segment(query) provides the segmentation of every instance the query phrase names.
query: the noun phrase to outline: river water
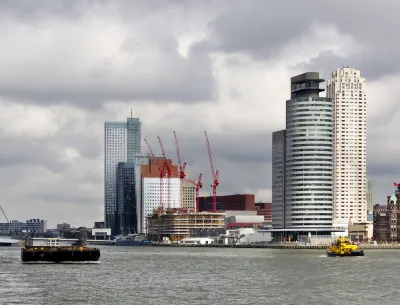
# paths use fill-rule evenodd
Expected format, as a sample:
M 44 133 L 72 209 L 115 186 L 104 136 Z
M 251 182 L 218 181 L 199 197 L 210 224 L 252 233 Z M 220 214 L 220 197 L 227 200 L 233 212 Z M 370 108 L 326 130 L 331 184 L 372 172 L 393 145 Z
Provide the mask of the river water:
M 0 247 L 0 304 L 155 304 L 159 305 L 194 304 L 316 304 L 399 304 L 398 285 L 400 278 L 400 250 L 366 250 L 366 257 L 336 258 L 327 258 L 323 251 L 309 250 L 192 248 L 136 247 L 110 247 L 101 247 L 101 264 L 21 264 L 19 248 Z

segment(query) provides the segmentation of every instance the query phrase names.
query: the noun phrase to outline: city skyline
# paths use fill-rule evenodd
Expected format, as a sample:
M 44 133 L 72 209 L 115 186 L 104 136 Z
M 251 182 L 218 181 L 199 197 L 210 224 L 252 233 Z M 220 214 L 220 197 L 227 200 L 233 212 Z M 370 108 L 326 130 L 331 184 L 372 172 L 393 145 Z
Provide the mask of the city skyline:
M 396 118 L 399 108 L 399 47 L 395 41 L 397 27 L 400 23 L 396 15 L 400 4 L 392 3 L 384 10 L 376 10 L 375 2 L 363 0 L 362 4 L 344 2 L 346 10 L 339 3 L 291 3 L 290 10 L 284 2 L 270 4 L 263 1 L 245 1 L 230 5 L 224 2 L 176 3 L 175 1 L 146 2 L 138 8 L 133 2 L 85 2 L 71 1 L 67 7 L 60 1 L 41 1 L 34 6 L 24 5 L 19 1 L 0 2 L 0 27 L 3 31 L 0 63 L 5 71 L 0 78 L 0 189 L 2 205 L 10 219 L 49 219 L 49 228 L 63 222 L 90 226 L 104 217 L 104 121 L 122 121 L 132 113 L 142 121 L 142 136 L 150 141 L 158 153 L 157 136 L 161 137 L 168 155 L 176 161 L 172 130 L 177 132 L 189 176 L 194 179 L 202 172 L 204 185 L 202 195 L 211 194 L 211 177 L 204 135 L 206 129 L 211 141 L 214 162 L 220 173 L 221 184 L 217 194 L 255 193 L 258 201 L 271 201 L 272 131 L 282 129 L 285 123 L 285 102 L 288 98 L 289 78 L 307 71 L 319 71 L 321 78 L 329 79 L 332 71 L 345 65 L 359 70 L 367 83 L 368 122 L 367 139 L 367 177 L 372 183 L 375 204 L 384 204 L 393 182 L 399 180 L 398 149 Z M 291 13 L 309 9 L 313 15 Z M 371 23 L 363 14 L 372 15 L 375 22 Z M 281 14 L 287 14 L 288 18 L 282 21 Z

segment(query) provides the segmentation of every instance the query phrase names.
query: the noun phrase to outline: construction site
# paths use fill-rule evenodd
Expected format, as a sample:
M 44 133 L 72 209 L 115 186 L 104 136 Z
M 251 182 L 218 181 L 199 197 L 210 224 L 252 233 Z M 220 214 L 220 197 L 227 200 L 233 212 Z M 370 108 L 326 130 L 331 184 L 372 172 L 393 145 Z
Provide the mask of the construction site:
M 158 178 L 159 185 L 155 187 L 159 194 L 157 200 L 157 206 L 153 209 L 151 214 L 145 216 L 145 230 L 149 238 L 154 241 L 160 241 L 164 239 L 168 239 L 174 243 L 187 237 L 200 236 L 215 236 L 225 232 L 225 213 L 221 212 L 217 212 L 216 204 L 217 188 L 219 185 L 219 171 L 214 168 L 210 144 L 207 133 L 208 132 L 204 132 L 209 159 L 212 178 L 212 210 L 200 212 L 200 206 L 199 194 L 200 190 L 203 186 L 201 172 L 196 182 L 187 177 L 186 172 L 186 162 L 182 162 L 178 140 L 176 132 L 174 131 L 175 146 L 178 164 L 177 166 L 172 165 L 172 160 L 167 157 L 160 136 L 158 139 L 163 158 L 157 158 L 151 146 L 147 140 L 144 140 L 152 158 L 149 162 L 148 172 L 153 172 L 152 167 L 156 166 L 158 171 Z M 171 200 L 171 181 L 179 177 L 179 196 L 173 193 L 174 198 L 179 198 L 178 204 L 173 200 Z M 188 183 L 193 185 L 195 190 L 195 205 L 191 205 L 184 185 Z

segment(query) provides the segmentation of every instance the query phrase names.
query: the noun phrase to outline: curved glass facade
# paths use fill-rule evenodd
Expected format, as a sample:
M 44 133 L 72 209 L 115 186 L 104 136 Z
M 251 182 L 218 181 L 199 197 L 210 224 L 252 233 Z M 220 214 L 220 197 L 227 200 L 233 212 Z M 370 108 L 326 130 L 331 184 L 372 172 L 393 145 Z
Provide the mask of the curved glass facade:
M 285 166 L 285 228 L 309 228 L 332 227 L 333 186 L 333 106 L 330 98 L 319 97 L 317 93 L 310 96 L 294 97 L 286 102 L 286 143 Z

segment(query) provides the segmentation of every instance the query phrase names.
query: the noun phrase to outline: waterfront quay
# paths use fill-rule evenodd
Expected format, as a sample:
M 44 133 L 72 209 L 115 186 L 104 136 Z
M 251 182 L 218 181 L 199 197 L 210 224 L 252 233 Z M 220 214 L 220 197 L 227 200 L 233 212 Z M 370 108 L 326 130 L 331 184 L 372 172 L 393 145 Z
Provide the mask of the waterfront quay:
M 155 243 L 154 246 L 169 247 L 190 247 L 213 248 L 252 248 L 275 249 L 306 249 L 321 250 L 326 249 L 330 246 L 326 245 L 305 245 L 292 243 L 290 244 L 239 244 L 235 245 L 229 244 L 186 244 L 172 243 L 168 244 L 164 243 Z M 376 244 L 378 245 L 370 244 L 360 244 L 359 247 L 361 249 L 375 250 L 382 249 L 400 249 L 400 244 Z

